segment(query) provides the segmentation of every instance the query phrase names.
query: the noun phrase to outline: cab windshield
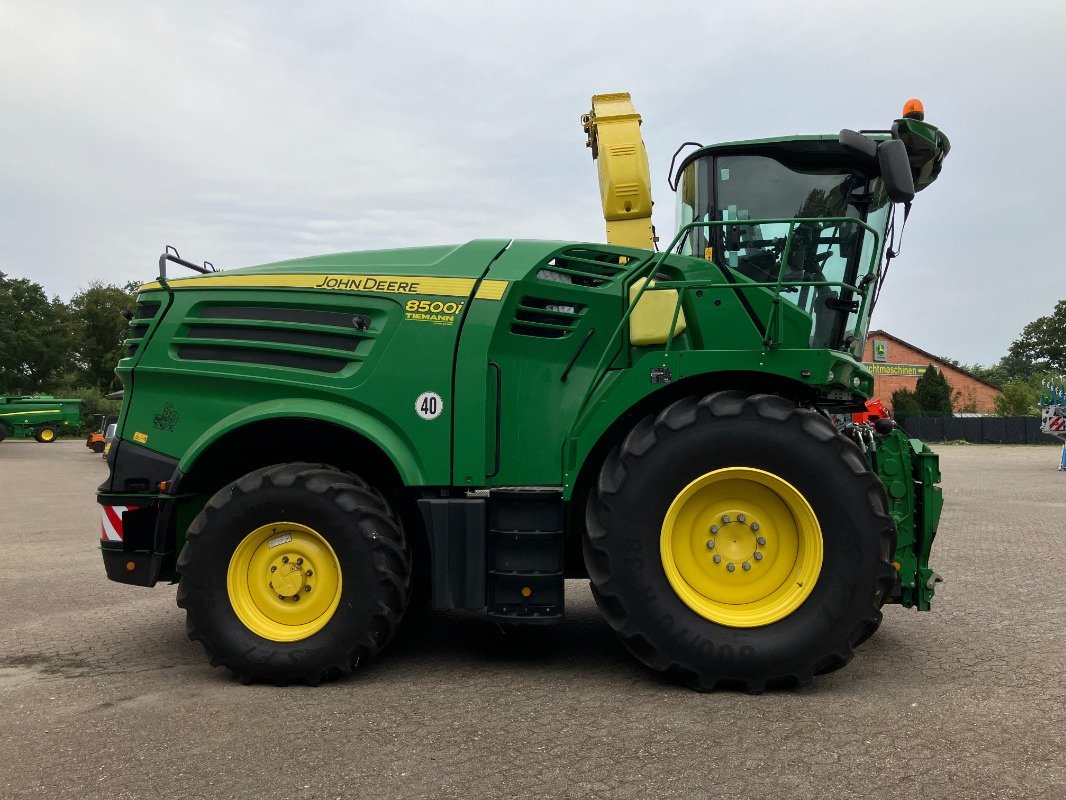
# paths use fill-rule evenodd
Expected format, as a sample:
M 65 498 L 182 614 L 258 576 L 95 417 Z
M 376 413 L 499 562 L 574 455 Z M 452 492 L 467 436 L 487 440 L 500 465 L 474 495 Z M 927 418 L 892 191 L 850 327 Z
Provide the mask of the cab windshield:
M 769 156 L 749 154 L 721 155 L 699 158 L 684 169 L 679 187 L 679 226 L 694 220 L 734 223 L 693 229 L 682 244 L 682 253 L 702 255 L 755 282 L 775 283 L 781 277 L 783 297 L 813 317 L 811 347 L 845 349 L 848 332 L 855 330 L 861 297 L 841 286 L 788 286 L 788 282 L 839 282 L 863 288 L 874 259 L 873 247 L 883 247 L 883 234 L 890 205 L 879 180 L 836 165 L 788 164 Z M 857 223 L 866 222 L 882 235 L 875 237 Z

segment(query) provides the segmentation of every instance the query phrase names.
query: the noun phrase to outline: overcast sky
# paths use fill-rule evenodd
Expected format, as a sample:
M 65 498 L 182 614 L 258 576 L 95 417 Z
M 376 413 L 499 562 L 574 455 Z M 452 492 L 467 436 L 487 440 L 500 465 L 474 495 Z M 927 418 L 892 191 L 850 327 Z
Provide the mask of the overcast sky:
M 116 283 L 152 278 L 162 246 L 174 243 L 187 258 L 233 267 L 329 252 L 507 237 L 603 240 L 595 169 L 578 122 L 594 92 L 633 92 L 650 155 L 659 234 L 672 230 L 674 208 L 665 175 L 676 144 L 887 126 L 909 96 L 923 99 L 929 121 L 945 129 L 954 146 L 939 182 L 920 195 L 872 324 L 937 354 L 986 364 L 998 360 L 1026 322 L 1047 313 L 1066 293 L 1059 201 L 1063 198 L 1066 102 L 1066 2 L 973 3 L 931 2 L 504 2 L 53 2 L 0 0 L 0 272 L 33 278 L 65 299 L 94 278 Z

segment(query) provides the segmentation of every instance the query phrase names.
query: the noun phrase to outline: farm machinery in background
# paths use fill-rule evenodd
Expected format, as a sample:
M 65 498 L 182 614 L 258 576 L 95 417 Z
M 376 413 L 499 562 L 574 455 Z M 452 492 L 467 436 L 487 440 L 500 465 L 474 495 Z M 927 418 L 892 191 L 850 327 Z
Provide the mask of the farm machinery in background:
M 106 454 L 106 447 L 113 437 L 114 432 L 117 422 L 117 415 L 94 415 L 94 428 L 87 436 L 85 445 L 95 454 Z
M 647 155 L 629 94 L 597 95 L 582 122 L 599 174 L 608 243 L 484 239 L 461 245 L 333 254 L 217 273 L 164 251 L 157 279 L 140 288 L 119 373 L 126 388 L 106 479 L 99 489 L 103 562 L 109 579 L 143 586 L 175 580 L 191 637 L 244 680 L 314 682 L 351 671 L 389 642 L 419 584 L 437 609 L 478 609 L 501 627 L 541 626 L 563 618 L 566 578 L 587 577 L 602 613 L 635 658 L 696 688 L 795 686 L 843 666 L 880 624 L 885 602 L 928 610 L 936 578 L 927 564 L 941 509 L 937 456 L 884 419 L 854 423 L 873 391 L 873 376 L 861 363 L 870 318 L 891 257 L 893 220 L 939 173 L 949 143 L 912 100 L 889 129 L 696 145 L 669 177 L 678 201 L 677 232 L 661 251 L 653 229 Z M 180 279 L 166 272 L 175 263 L 201 274 Z
M 0 396 L 0 441 L 9 436 L 16 438 L 33 438 L 42 443 L 53 443 L 66 428 L 79 425 L 81 421 L 81 399 L 63 399 L 45 395 L 41 396 L 16 396 Z

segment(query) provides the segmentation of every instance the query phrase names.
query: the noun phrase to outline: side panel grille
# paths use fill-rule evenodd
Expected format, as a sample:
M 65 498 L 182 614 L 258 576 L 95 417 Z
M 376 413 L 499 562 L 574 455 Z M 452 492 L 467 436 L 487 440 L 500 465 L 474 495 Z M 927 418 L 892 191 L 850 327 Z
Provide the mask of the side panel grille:
M 515 315 L 511 325 L 511 332 L 519 335 L 546 338 L 564 338 L 571 332 L 587 309 L 586 305 L 569 301 L 555 300 L 537 297 L 524 296 L 515 310 Z
M 330 373 L 340 372 L 348 364 L 347 360 L 308 354 L 283 351 L 270 351 L 224 347 L 198 346 L 183 345 L 178 347 L 178 357 L 184 360 L 200 360 L 258 364 Z
M 333 333 L 283 328 L 238 328 L 229 326 L 207 325 L 196 325 L 188 330 L 186 337 L 196 339 L 236 339 L 288 344 L 300 346 L 344 350 L 354 352 L 360 343 L 360 338 Z
M 359 368 L 373 346 L 385 320 L 381 308 L 321 308 L 244 304 L 224 304 L 215 302 L 194 306 L 184 321 L 177 337 L 172 340 L 180 360 L 213 361 L 235 364 L 254 364 L 330 374 L 353 371 Z
M 546 262 L 537 272 L 537 278 L 546 281 L 552 281 L 592 287 L 601 286 L 624 274 L 628 270 L 623 263 L 625 256 L 580 248 L 570 248 Z
M 199 319 L 222 319 L 267 321 L 325 325 L 340 327 L 355 328 L 359 330 L 365 329 L 369 324 L 369 318 L 364 315 L 341 311 L 279 307 L 231 306 L 209 306 L 202 309 Z
M 126 359 L 135 356 L 139 349 L 141 344 L 161 306 L 160 302 L 147 302 L 141 301 L 136 303 L 132 318 L 130 322 L 128 338 L 124 342 L 126 349 Z

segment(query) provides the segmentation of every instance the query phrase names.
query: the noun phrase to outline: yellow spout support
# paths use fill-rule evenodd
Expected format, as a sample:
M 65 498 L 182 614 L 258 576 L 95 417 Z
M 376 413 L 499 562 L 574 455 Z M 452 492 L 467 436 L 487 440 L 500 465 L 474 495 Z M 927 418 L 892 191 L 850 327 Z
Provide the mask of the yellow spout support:
M 580 118 L 593 158 L 597 163 L 602 204 L 608 243 L 653 250 L 655 240 L 652 225 L 652 204 L 648 155 L 640 133 L 641 116 L 636 113 L 629 92 L 593 95 L 591 110 Z
M 652 223 L 652 204 L 648 155 L 640 133 L 641 116 L 636 113 L 629 92 L 593 95 L 592 109 L 581 118 L 589 147 L 597 164 L 607 243 L 650 250 L 655 248 L 656 239 Z M 675 289 L 652 289 L 653 281 L 629 317 L 630 344 L 640 347 L 661 345 L 670 340 L 670 325 L 679 294 Z M 685 315 L 681 310 L 673 331 L 675 337 L 686 330 Z M 640 283 L 630 286 L 629 298 L 632 303 L 640 289 Z

